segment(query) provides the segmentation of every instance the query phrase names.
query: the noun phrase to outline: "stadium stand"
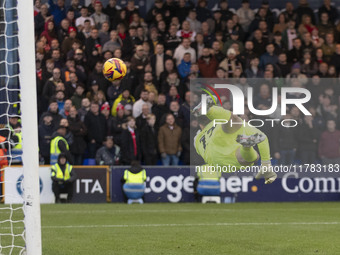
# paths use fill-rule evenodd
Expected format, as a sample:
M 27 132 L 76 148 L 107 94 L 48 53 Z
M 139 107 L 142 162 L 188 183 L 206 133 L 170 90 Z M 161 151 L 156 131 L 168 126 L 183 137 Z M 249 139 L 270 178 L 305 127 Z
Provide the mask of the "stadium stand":
M 340 26 L 337 9 L 327 0 L 317 9 L 310 8 L 306 0 L 300 0 L 298 4 L 287 2 L 284 9 L 271 9 L 267 0 L 260 2 L 256 9 L 250 9 L 248 0 L 243 0 L 239 8 L 229 9 L 227 1 L 222 0 L 212 8 L 207 8 L 207 1 L 199 0 L 196 5 L 191 1 L 156 0 L 152 6 L 143 17 L 132 1 L 127 1 L 127 6 L 117 6 L 115 0 L 110 0 L 106 6 L 100 1 L 91 1 L 90 6 L 82 6 L 75 0 L 68 6 L 61 0 L 43 3 L 35 0 L 36 63 L 40 148 L 42 158 L 50 158 L 45 146 L 54 135 L 61 119 L 66 118 L 69 123 L 69 136 L 65 137 L 78 164 L 94 157 L 107 136 L 113 137 L 115 151 L 119 145 L 124 157 L 115 156 L 114 164 L 128 164 L 134 159 L 146 160 L 141 149 L 149 141 L 143 141 L 153 134 L 151 155 L 157 155 L 157 160 L 147 160 L 156 164 L 161 164 L 162 155 L 157 150 L 158 131 L 166 128 L 166 115 L 171 112 L 175 119 L 175 126 L 183 136 L 177 150 L 171 152 L 173 157 L 180 157 L 180 163 L 188 164 L 189 143 L 186 138 L 190 127 L 190 109 L 196 102 L 190 102 L 189 80 L 199 77 L 233 78 L 239 81 L 240 86 L 254 86 L 247 83 L 247 78 L 262 78 L 274 81 L 298 78 L 295 85 L 309 89 L 314 97 L 308 106 L 313 115 L 304 118 L 295 107 L 290 109 L 289 117 L 299 122 L 299 127 L 294 129 L 282 129 L 278 126 L 271 129 L 262 130 L 270 137 L 272 157 L 279 163 L 299 161 L 312 163 L 322 159 L 340 159 L 340 154 L 325 150 L 320 142 L 322 139 L 339 144 L 332 137 L 335 127 L 340 125 L 339 104 L 340 89 L 336 85 L 340 72 Z M 113 56 L 124 60 L 128 68 L 127 75 L 122 81 L 108 82 L 101 73 L 103 62 Z M 271 107 L 271 87 L 279 86 L 279 82 L 269 82 L 264 85 L 255 87 L 254 106 L 260 108 Z M 156 118 L 155 124 L 148 129 L 147 116 L 152 113 Z M 327 86 L 321 86 L 320 78 L 328 78 Z M 222 105 L 231 108 L 226 97 Z M 241 117 L 248 119 L 254 117 L 249 114 Z M 58 109 L 50 108 L 57 101 Z M 163 151 L 163 163 L 166 156 Z

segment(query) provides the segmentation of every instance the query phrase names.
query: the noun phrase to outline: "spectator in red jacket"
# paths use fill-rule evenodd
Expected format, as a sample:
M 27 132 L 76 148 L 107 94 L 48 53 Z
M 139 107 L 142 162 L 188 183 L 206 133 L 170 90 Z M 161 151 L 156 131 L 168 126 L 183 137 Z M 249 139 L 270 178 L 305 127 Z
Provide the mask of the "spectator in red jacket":
M 211 53 L 209 48 L 204 48 L 202 52 L 202 56 L 199 58 L 198 63 L 199 69 L 201 74 L 203 78 L 209 78 L 216 77 L 216 72 L 218 65 L 218 63 L 215 58 Z

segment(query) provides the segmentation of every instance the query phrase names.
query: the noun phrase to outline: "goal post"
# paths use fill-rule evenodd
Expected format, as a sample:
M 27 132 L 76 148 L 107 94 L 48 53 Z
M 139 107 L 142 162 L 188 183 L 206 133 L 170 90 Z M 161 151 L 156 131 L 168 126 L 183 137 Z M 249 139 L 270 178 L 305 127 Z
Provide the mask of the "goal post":
M 22 161 L 23 159 L 24 185 L 24 209 L 25 217 L 24 221 L 25 225 L 26 250 L 28 255 L 39 255 L 42 253 L 41 234 L 40 199 L 39 170 L 38 139 L 37 116 L 36 74 L 35 63 L 34 21 L 34 16 L 33 3 L 30 1 L 17 0 L 18 16 L 18 28 L 19 50 L 19 57 L 20 67 L 19 78 L 21 90 L 21 113 L 23 142 L 22 146 L 23 150 Z

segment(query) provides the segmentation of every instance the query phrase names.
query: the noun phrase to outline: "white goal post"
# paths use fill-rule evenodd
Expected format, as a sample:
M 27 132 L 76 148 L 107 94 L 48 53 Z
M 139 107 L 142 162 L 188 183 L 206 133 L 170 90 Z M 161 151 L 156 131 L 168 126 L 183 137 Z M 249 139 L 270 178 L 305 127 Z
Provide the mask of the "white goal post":
M 20 70 L 19 77 L 21 92 L 21 110 L 22 132 L 23 141 L 22 145 L 23 153 L 22 158 L 23 162 L 24 180 L 24 211 L 25 217 L 24 221 L 25 227 L 26 251 L 26 255 L 42 255 L 41 235 L 40 199 L 39 176 L 38 134 L 37 121 L 36 71 L 35 64 L 34 20 L 33 1 L 17 0 L 18 22 L 19 56 Z M 17 1 L 15 0 L 4 0 L 7 1 Z

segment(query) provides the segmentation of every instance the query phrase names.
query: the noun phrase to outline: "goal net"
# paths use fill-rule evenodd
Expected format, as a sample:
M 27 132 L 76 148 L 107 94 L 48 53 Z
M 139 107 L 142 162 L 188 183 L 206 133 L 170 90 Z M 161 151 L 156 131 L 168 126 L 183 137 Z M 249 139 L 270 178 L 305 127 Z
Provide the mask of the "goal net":
M 1 202 L 0 207 L 0 254 L 41 254 L 41 232 L 40 219 L 38 147 L 36 95 L 34 37 L 33 8 L 33 2 L 29 1 L 5 0 L 0 0 L 0 198 Z M 5 193 L 5 187 L 14 183 L 24 202 L 20 204 L 12 203 L 11 196 L 17 196 L 17 194 Z M 6 177 L 13 168 L 13 164 L 21 164 L 15 167 L 22 169 L 22 174 L 19 178 L 8 183 Z

